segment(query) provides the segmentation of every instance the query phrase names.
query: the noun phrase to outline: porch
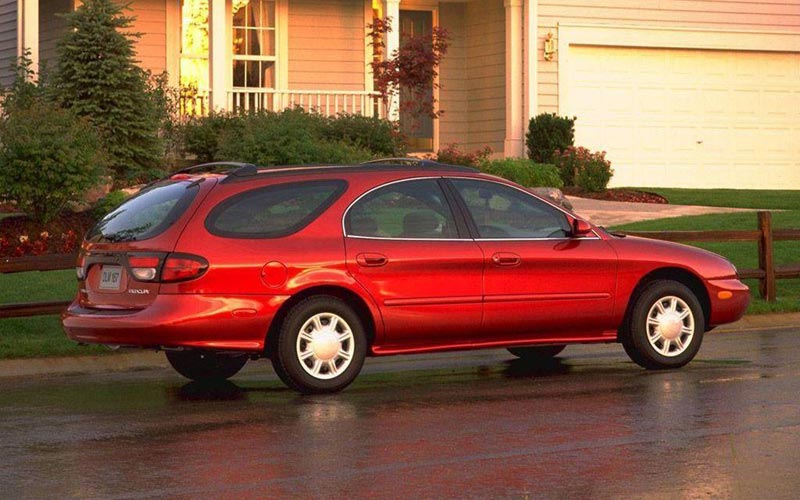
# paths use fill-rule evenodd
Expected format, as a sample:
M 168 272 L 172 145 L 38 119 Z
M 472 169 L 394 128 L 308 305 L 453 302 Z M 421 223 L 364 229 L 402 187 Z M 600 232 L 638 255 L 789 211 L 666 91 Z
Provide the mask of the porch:
M 129 5 L 136 19 L 132 31 L 142 33 L 135 46 L 142 66 L 154 73 L 168 72 L 171 85 L 181 88 L 180 111 L 186 115 L 206 114 L 212 110 L 239 112 L 262 110 L 276 111 L 296 107 L 325 114 L 352 113 L 406 122 L 395 99 L 385 104 L 374 90 L 369 61 L 385 55 L 375 53 L 367 41 L 368 25 L 376 17 L 390 17 L 398 21 L 386 41 L 386 54 L 400 47 L 401 30 L 408 29 L 408 19 L 428 19 L 431 24 L 443 26 L 451 33 L 450 48 L 440 68 L 439 87 L 432 91 L 443 116 L 430 122 L 417 142 L 419 150 L 434 151 L 452 142 L 468 150 L 490 145 L 498 155 L 519 156 L 523 154 L 524 120 L 532 108 L 531 92 L 523 92 L 525 69 L 532 61 L 523 59 L 523 24 L 535 2 L 519 0 L 448 1 L 422 0 L 135 0 Z M 55 64 L 57 41 L 66 24 L 60 15 L 74 9 L 75 0 L 20 0 L 18 52 L 30 48 L 35 64 Z

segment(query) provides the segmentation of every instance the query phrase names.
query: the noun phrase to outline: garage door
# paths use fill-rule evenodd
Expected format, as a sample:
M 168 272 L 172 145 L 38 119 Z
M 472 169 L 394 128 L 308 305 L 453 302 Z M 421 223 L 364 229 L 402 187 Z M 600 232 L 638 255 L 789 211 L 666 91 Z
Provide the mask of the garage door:
M 606 150 L 615 170 L 612 186 L 764 188 L 800 189 L 800 53 L 784 53 L 571 46 L 563 85 L 561 114 L 576 116 L 576 143 L 597 150 Z

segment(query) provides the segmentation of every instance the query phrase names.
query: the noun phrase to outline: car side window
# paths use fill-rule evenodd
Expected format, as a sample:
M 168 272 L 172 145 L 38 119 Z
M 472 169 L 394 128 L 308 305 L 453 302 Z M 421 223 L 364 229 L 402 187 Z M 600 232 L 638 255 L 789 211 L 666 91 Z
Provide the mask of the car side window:
M 393 183 L 373 191 L 356 202 L 348 212 L 345 222 L 346 231 L 349 236 L 388 238 L 429 239 L 454 239 L 458 237 L 454 218 L 438 182 L 434 179 L 424 179 Z
M 567 218 L 564 213 L 534 197 L 514 188 L 499 183 L 467 179 L 452 179 L 451 181 L 465 203 L 477 228 L 480 238 L 493 239 L 560 238 L 568 237 L 571 231 Z

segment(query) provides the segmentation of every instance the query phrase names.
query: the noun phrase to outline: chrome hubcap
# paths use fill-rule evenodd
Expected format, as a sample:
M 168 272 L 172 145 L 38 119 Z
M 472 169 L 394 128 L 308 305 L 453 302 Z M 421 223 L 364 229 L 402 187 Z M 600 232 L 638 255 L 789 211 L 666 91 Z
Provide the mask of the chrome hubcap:
M 350 327 L 344 319 L 334 313 L 319 313 L 308 319 L 301 328 L 296 342 L 296 352 L 301 365 L 306 372 L 317 379 L 325 380 L 334 378 L 342 373 L 350 364 L 354 351 L 354 338 Z
M 693 313 L 687 303 L 681 298 L 674 296 L 666 296 L 655 302 L 648 312 L 647 321 L 647 334 L 649 343 L 659 353 L 664 356 L 673 357 L 679 355 L 685 351 L 691 343 L 695 328 Z

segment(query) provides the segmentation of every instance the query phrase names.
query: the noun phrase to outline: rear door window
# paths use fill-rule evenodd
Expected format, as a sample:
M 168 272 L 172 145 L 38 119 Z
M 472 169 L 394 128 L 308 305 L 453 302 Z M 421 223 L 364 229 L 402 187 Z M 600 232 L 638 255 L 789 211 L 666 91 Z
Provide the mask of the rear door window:
M 348 236 L 374 238 L 409 239 L 457 239 L 458 235 L 454 218 L 438 182 L 434 178 L 393 183 L 370 192 L 355 203 L 347 214 L 345 224 Z
M 190 205 L 199 191 L 198 182 L 165 180 L 147 187 L 101 219 L 95 227 L 88 233 L 87 242 L 124 242 L 145 240 L 159 235 L 176 222 Z
M 219 236 L 233 238 L 277 238 L 290 235 L 306 227 L 332 204 L 346 190 L 347 184 L 344 180 L 325 180 L 319 181 L 296 182 L 269 186 L 248 191 L 232 196 L 213 209 L 207 218 L 205 224 L 210 233 Z

